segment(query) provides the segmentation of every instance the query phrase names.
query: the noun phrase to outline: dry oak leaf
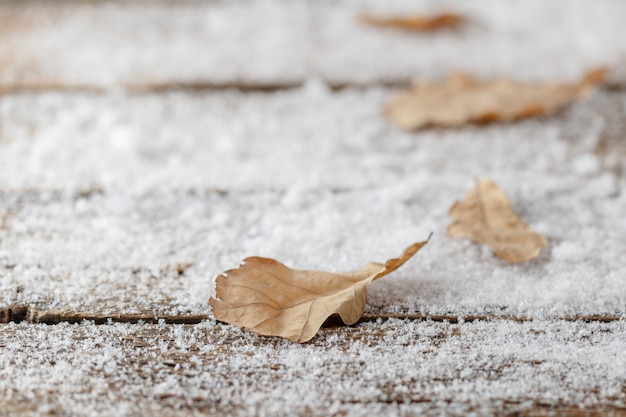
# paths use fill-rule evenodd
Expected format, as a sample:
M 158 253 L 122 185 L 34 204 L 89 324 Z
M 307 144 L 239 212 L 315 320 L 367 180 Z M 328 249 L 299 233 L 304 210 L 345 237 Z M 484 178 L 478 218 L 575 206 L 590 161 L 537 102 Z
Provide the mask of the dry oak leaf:
M 455 127 L 470 123 L 508 122 L 533 117 L 547 115 L 555 112 L 576 100 L 588 96 L 598 84 L 602 82 L 606 74 L 606 69 L 598 69 L 588 73 L 582 80 L 576 83 L 555 85 L 545 84 L 522 83 L 503 77 L 487 82 L 482 82 L 470 75 L 458 72 L 450 74 L 442 84 L 417 83 L 407 91 L 398 94 L 389 101 L 384 110 L 385 115 L 402 129 L 413 130 L 431 126 Z
M 448 233 L 450 237 L 469 237 L 475 241 L 489 245 L 501 259 L 514 263 L 520 263 L 537 257 L 542 249 L 548 245 L 547 240 L 541 235 L 535 232 L 520 219 L 513 209 L 509 200 L 502 190 L 492 181 L 488 179 L 483 179 L 478 182 L 476 188 L 468 192 L 463 200 L 455 202 L 448 215 L 454 219 L 454 223 L 449 226 Z
M 333 315 L 339 315 L 345 324 L 351 325 L 357 322 L 363 314 L 367 299 L 367 288 L 371 282 L 386 275 L 400 267 L 429 241 L 411 244 L 399 258 L 390 259 L 384 265 L 372 261 L 359 271 L 338 274 L 320 271 L 294 270 L 272 259 L 257 257 L 246 258 L 241 266 L 217 277 L 216 282 L 216 298 L 211 297 L 209 301 L 214 316 L 218 320 L 235 325 L 266 336 L 281 336 L 295 342 L 305 342 L 313 338 L 326 319 Z
M 455 29 L 465 22 L 465 19 L 459 15 L 452 13 L 443 13 L 438 15 L 430 16 L 415 15 L 407 17 L 401 17 L 385 18 L 373 16 L 366 14 L 362 14 L 360 18 L 362 22 L 375 26 L 385 28 L 395 28 L 408 31 L 423 32 L 434 31 L 444 29 Z

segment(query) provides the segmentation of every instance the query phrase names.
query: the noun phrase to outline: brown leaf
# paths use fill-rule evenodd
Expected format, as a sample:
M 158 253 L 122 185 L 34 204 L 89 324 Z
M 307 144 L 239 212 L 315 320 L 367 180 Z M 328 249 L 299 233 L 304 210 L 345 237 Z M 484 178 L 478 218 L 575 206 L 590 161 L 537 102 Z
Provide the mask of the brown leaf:
M 359 17 L 364 22 L 371 25 L 384 28 L 395 28 L 408 31 L 423 32 L 433 31 L 445 29 L 455 29 L 465 22 L 465 18 L 453 13 L 443 13 L 438 15 L 430 16 L 415 15 L 407 17 L 383 18 L 364 14 Z
M 455 203 L 450 210 L 449 215 L 455 222 L 448 227 L 448 234 L 452 237 L 469 237 L 475 241 L 489 245 L 501 259 L 514 263 L 523 262 L 537 257 L 542 249 L 548 245 L 547 240 L 541 235 L 535 232 L 524 223 L 514 211 L 509 200 L 502 190 L 493 182 L 488 179 L 482 179 L 478 183 L 476 188 L 467 193 L 464 199 Z
M 461 73 L 452 73 L 442 84 L 416 84 L 409 90 L 396 95 L 385 108 L 384 113 L 401 128 L 411 130 L 432 126 L 454 127 L 469 123 L 507 122 L 533 117 L 551 114 L 578 99 L 587 96 L 597 84 L 602 82 L 606 73 L 606 69 L 599 69 L 590 72 L 578 83 L 554 85 L 547 84 L 520 83 L 507 78 L 499 78 L 489 82 L 482 82 L 467 74 Z
M 357 322 L 363 314 L 367 298 L 367 288 L 372 281 L 390 273 L 402 265 L 428 242 L 424 241 L 409 246 L 399 258 L 390 259 L 384 264 L 371 262 L 359 271 L 338 274 L 319 271 L 294 270 L 272 259 L 257 257 L 246 258 L 241 266 L 217 277 L 216 282 L 216 298 L 211 297 L 209 303 L 216 319 L 268 336 L 281 336 L 297 342 L 305 342 L 313 338 L 323 323 L 332 315 L 338 314 L 344 322 L 349 325 Z

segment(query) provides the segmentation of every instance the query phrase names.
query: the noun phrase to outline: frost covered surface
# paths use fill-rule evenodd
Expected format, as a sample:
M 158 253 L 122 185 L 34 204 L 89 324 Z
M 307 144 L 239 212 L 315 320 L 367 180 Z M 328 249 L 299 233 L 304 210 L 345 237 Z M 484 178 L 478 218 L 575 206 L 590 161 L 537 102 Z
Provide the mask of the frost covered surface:
M 381 116 L 381 107 L 393 92 L 384 82 L 439 77 L 457 68 L 483 76 L 505 73 L 514 78 L 558 82 L 576 79 L 591 67 L 626 62 L 625 3 L 619 0 L 523 1 L 510 5 L 494 0 L 405 3 L 400 1 L 130 1 L 0 3 L 0 174 L 0 314 L 13 305 L 97 314 L 206 314 L 215 276 L 251 255 L 272 257 L 294 268 L 348 271 L 398 255 L 406 246 L 435 232 L 429 244 L 402 268 L 370 286 L 368 312 L 458 315 L 461 324 L 390 321 L 324 330 L 309 344 L 298 345 L 207 321 L 197 326 L 142 325 L 0 325 L 0 402 L 5 413 L 28 415 L 172 415 L 208 413 L 219 415 L 484 415 L 547 408 L 610 410 L 626 408 L 625 322 L 626 308 L 626 96 L 623 89 L 604 90 L 554 116 L 513 124 L 402 132 Z M 496 258 L 488 247 L 446 237 L 447 211 L 482 176 L 490 176 L 506 192 L 523 220 L 549 240 L 551 246 L 532 262 L 512 266 Z M 469 15 L 473 24 L 457 32 L 418 36 L 362 26 L 355 18 L 359 11 L 392 14 L 409 11 L 454 9 Z M 221 84 L 245 86 L 279 84 L 293 87 L 270 94 L 212 88 Z M 611 323 L 569 321 L 558 318 L 595 315 L 623 317 Z M 625 80 L 623 65 L 611 74 L 614 88 Z M 487 315 L 487 322 L 462 322 L 472 315 Z M 335 92 L 326 82 L 353 85 Z M 533 318 L 532 322 L 505 321 L 502 317 Z M 148 86 L 149 93 L 136 94 L 136 86 Z
M 454 69 L 466 70 L 479 75 L 510 74 L 529 79 L 553 79 L 576 78 L 593 66 L 614 64 L 626 61 L 626 30 L 623 24 L 626 6 L 622 0 L 603 0 L 590 3 L 584 0 L 527 1 L 510 4 L 495 0 L 475 2 L 456 1 L 381 1 L 372 0 L 318 1 L 262 0 L 198 1 L 194 0 L 150 2 L 136 0 L 126 1 L 54 2 L 22 5 L 16 14 L 14 4 L 7 2 L 0 4 L 0 18 L 11 12 L 9 31 L 0 29 L 0 69 L 4 58 L 12 64 L 0 70 L 0 86 L 87 85 L 114 89 L 120 85 L 150 85 L 170 82 L 195 83 L 293 83 L 311 77 L 321 77 L 329 81 L 366 83 L 371 81 L 407 79 L 419 76 L 432 78 Z M 417 13 L 429 14 L 448 10 L 458 11 L 469 18 L 471 23 L 458 32 L 446 32 L 423 36 L 368 27 L 356 18 L 362 12 L 390 15 Z
M 377 113 L 388 91 L 375 88 L 331 93 L 315 82 L 297 90 L 267 94 L 228 92 L 194 95 L 178 93 L 149 95 L 18 94 L 4 97 L 1 104 L 0 179 L 3 225 L 0 229 L 1 304 L 38 302 L 49 307 L 105 311 L 206 312 L 213 277 L 251 255 L 272 257 L 294 268 L 347 271 L 397 255 L 407 245 L 434 233 L 431 243 L 402 269 L 371 286 L 369 311 L 512 315 L 550 317 L 597 314 L 623 315 L 626 302 L 626 225 L 622 219 L 626 202 L 622 170 L 626 124 L 626 100 L 622 93 L 602 92 L 554 117 L 507 125 L 402 133 Z M 487 247 L 446 237 L 447 211 L 482 176 L 490 176 L 506 191 L 523 219 L 551 242 L 539 259 L 517 266 L 498 260 Z M 192 264 L 179 276 L 178 265 Z
M 376 415 L 483 415 L 527 409 L 531 404 L 545 404 L 566 409 L 571 408 L 619 409 L 626 407 L 626 362 L 623 353 L 626 349 L 626 327 L 623 321 L 609 324 L 552 322 L 516 323 L 504 321 L 458 324 L 391 321 L 363 324 L 355 328 L 323 329 L 312 343 L 301 345 L 233 330 L 209 321 L 196 326 L 138 325 L 7 325 L 0 334 L 0 394 L 11 402 L 5 412 L 25 415 L 64 414 L 128 416 L 142 414 L 161 416 L 201 413 L 241 416 L 266 415 Z

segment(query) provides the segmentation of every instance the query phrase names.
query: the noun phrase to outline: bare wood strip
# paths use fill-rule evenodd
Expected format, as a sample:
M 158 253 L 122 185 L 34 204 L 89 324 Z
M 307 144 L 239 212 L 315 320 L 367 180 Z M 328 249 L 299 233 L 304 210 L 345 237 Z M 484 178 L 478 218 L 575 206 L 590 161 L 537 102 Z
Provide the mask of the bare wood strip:
M 181 91 L 196 92 L 211 91 L 238 90 L 244 92 L 260 92 L 268 93 L 299 88 L 304 84 L 300 83 L 227 83 L 216 83 L 199 81 L 185 82 L 175 82 L 161 83 L 132 84 L 117 86 L 114 88 L 116 91 L 121 90 L 136 94 L 146 94 L 163 93 Z M 0 94 L 38 93 L 49 92 L 81 93 L 88 94 L 105 94 L 112 90 L 103 86 L 84 84 L 42 83 L 28 83 L 26 84 L 6 85 L 0 86 Z
M 0 324 L 4 324 L 8 323 L 13 322 L 19 323 L 25 319 L 29 309 L 27 306 L 19 305 L 14 305 L 9 307 L 0 309 Z
M 359 322 L 368 322 L 375 321 L 379 319 L 383 320 L 394 319 L 419 320 L 430 320 L 438 322 L 443 322 L 456 323 L 493 320 L 505 320 L 519 322 L 524 322 L 537 321 L 534 318 L 521 316 L 501 315 L 470 315 L 466 316 L 450 315 L 434 315 L 414 313 L 384 313 L 380 314 L 364 314 Z M 625 319 L 625 316 L 613 315 L 576 315 L 570 316 L 557 317 L 550 320 L 559 321 L 572 321 L 595 322 L 602 322 L 607 323 Z
M 144 313 L 122 313 L 108 314 L 84 312 L 76 312 L 69 310 L 50 310 L 20 305 L 15 305 L 0 310 L 0 323 L 20 322 L 24 321 L 35 324 L 79 323 L 83 321 L 91 321 L 97 324 L 105 324 L 110 322 L 131 323 L 156 323 L 163 322 L 167 324 L 196 324 L 213 317 L 207 314 L 198 313 L 175 315 L 164 315 Z M 501 320 L 520 322 L 529 322 L 537 320 L 530 317 L 506 315 L 474 315 L 462 316 L 450 314 L 437 315 L 414 313 L 381 313 L 379 314 L 364 314 L 358 323 L 369 322 L 380 320 L 396 319 L 422 321 L 447 322 L 453 324 L 467 322 Z M 575 321 L 608 323 L 626 319 L 624 315 L 575 315 L 552 318 L 555 321 Z M 329 319 L 325 324 L 326 326 L 341 325 L 341 321 Z
M 144 322 L 145 323 L 155 323 L 164 322 L 167 324 L 197 324 L 209 318 L 207 314 L 168 315 L 143 314 L 127 313 L 105 314 L 82 312 L 74 312 L 66 310 L 47 310 L 29 309 L 26 320 L 30 323 L 46 324 L 71 323 L 79 323 L 83 321 L 91 321 L 97 324 L 105 324 L 109 322 L 132 323 Z
M 126 85 L 124 88 L 129 91 L 139 93 L 160 93 L 174 91 L 196 91 L 200 92 L 204 91 L 237 90 L 244 92 L 253 92 L 270 93 L 278 91 L 289 90 L 301 88 L 305 85 L 305 81 L 299 82 L 273 83 L 256 83 L 234 82 L 216 83 L 204 81 L 196 81 L 192 82 L 182 82 L 152 83 L 140 85 Z M 382 79 L 365 82 L 322 80 L 322 83 L 326 85 L 331 91 L 340 91 L 348 89 L 389 88 L 406 88 L 411 85 L 412 81 L 409 77 L 405 79 Z
M 626 409 L 614 407 L 580 408 L 569 407 L 567 408 L 553 407 L 549 405 L 543 406 L 534 406 L 528 409 L 511 413 L 505 413 L 499 414 L 505 416 L 534 417 L 542 417 L 546 416 L 557 417 L 622 417 L 626 416 Z
M 297 89 L 304 87 L 304 82 L 264 83 L 246 82 L 221 82 L 199 81 L 171 81 L 173 82 L 159 83 L 130 84 L 115 86 L 115 92 L 120 90 L 135 94 L 159 94 L 171 92 L 208 92 L 215 91 L 236 90 L 247 93 L 270 93 Z M 24 83 L 26 84 L 0 85 L 0 95 L 27 93 L 57 92 L 94 94 L 105 94 L 112 89 L 103 86 L 87 84 L 53 83 Z M 323 81 L 331 91 L 341 91 L 347 89 L 385 88 L 408 88 L 412 82 L 408 79 L 400 79 L 396 80 L 381 80 L 365 83 L 347 81 L 343 82 L 333 81 Z
M 113 87 L 115 91 L 125 91 L 132 94 L 162 94 L 172 92 L 203 92 L 236 90 L 246 93 L 271 93 L 298 89 L 304 86 L 304 82 L 265 83 L 261 82 L 214 82 L 198 80 L 200 81 L 176 81 L 159 83 L 131 84 L 120 85 Z M 10 84 L 0 85 L 0 95 L 53 92 L 92 94 L 106 94 L 113 90 L 104 86 L 93 84 L 80 84 L 44 82 L 40 83 Z M 336 92 L 349 89 L 387 88 L 392 89 L 406 89 L 412 85 L 412 79 L 382 79 L 369 82 L 335 81 L 327 80 L 323 81 L 331 91 Z M 626 91 L 626 82 L 607 80 L 600 87 L 613 92 Z

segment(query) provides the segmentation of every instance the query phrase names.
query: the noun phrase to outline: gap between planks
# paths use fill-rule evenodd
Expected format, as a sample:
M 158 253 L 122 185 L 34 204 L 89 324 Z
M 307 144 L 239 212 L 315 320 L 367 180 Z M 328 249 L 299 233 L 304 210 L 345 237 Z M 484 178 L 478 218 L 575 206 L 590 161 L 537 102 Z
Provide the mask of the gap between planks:
M 0 85 L 0 96 L 12 94 L 57 92 L 68 93 L 96 94 L 101 95 L 119 91 L 134 94 L 156 94 L 174 92 L 204 92 L 236 90 L 245 93 L 270 93 L 302 89 L 306 84 L 306 80 L 287 82 L 220 82 L 198 81 L 180 81 L 145 83 L 132 83 L 109 87 L 100 86 L 95 84 L 65 84 L 61 82 L 52 82 Z M 374 80 L 370 82 L 333 81 L 327 80 L 321 80 L 331 91 L 336 92 L 348 89 L 360 89 L 377 88 L 394 89 L 409 88 L 414 81 L 410 79 L 391 79 L 389 80 Z M 599 87 L 612 91 L 626 91 L 626 82 L 616 81 L 618 82 L 607 81 Z
M 120 91 L 138 94 L 147 94 L 177 92 L 203 92 L 236 90 L 246 93 L 269 93 L 299 89 L 305 87 L 306 81 L 280 82 L 219 82 L 197 81 L 172 81 L 160 83 L 126 84 L 110 87 L 88 84 L 67 84 L 51 82 L 41 83 L 33 83 L 10 85 L 0 85 L 0 95 L 27 93 L 61 92 L 68 93 L 103 94 Z M 411 81 L 405 80 L 395 81 L 374 81 L 370 83 L 338 82 L 322 81 L 332 91 L 339 91 L 350 88 L 363 89 L 372 87 L 393 88 L 408 87 Z
M 14 305 L 0 310 L 0 324 L 27 322 L 31 324 L 42 324 L 79 323 L 85 321 L 90 321 L 96 324 L 105 324 L 113 322 L 126 323 L 140 323 L 197 324 L 212 318 L 207 314 L 192 314 L 168 315 L 133 313 L 126 313 L 104 314 L 85 312 L 76 312 L 65 310 L 42 309 L 25 305 Z M 436 315 L 415 313 L 381 313 L 377 314 L 364 314 L 358 323 L 394 319 L 456 323 L 496 320 L 505 320 L 522 323 L 541 320 L 529 317 L 506 315 L 468 315 L 464 316 L 449 314 Z M 548 320 L 565 321 L 600 322 L 606 323 L 625 320 L 626 316 L 612 315 L 575 315 L 551 318 Z M 326 321 L 325 326 L 343 325 L 338 317 L 332 316 Z

